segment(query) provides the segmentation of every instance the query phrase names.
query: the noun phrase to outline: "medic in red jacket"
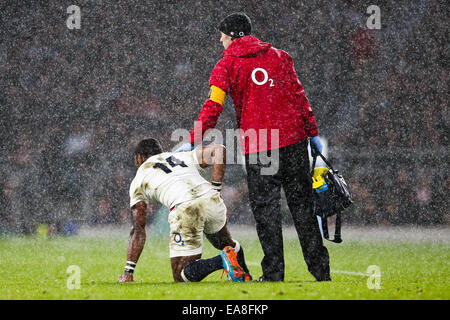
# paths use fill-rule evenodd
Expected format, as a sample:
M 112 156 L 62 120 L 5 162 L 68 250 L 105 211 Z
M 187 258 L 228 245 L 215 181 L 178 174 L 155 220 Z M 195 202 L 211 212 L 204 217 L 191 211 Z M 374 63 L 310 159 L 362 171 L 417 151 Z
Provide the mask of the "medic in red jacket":
M 201 128 L 195 128 L 191 131 L 190 142 L 194 144 L 201 143 L 203 134 L 207 130 L 215 127 L 219 116 L 223 109 L 225 94 L 229 94 L 233 99 L 238 127 L 242 129 L 244 133 L 251 129 L 255 129 L 258 138 L 261 129 L 267 129 L 267 143 L 261 143 L 247 139 L 242 144 L 244 154 L 270 150 L 272 145 L 270 135 L 270 129 L 278 129 L 279 141 L 276 147 L 284 147 L 300 141 L 308 137 L 318 136 L 318 130 L 313 113 L 303 88 L 296 74 L 291 56 L 283 50 L 273 48 L 271 44 L 262 42 L 253 36 L 248 35 L 233 40 L 223 53 L 223 57 L 216 65 L 212 72 L 209 83 L 211 90 L 210 96 L 204 104 L 197 121 L 201 121 Z
M 272 47 L 271 43 L 264 43 L 251 35 L 251 19 L 244 13 L 233 13 L 222 20 L 218 27 L 225 50 L 222 58 L 213 69 L 209 82 L 211 89 L 210 95 L 203 106 L 194 129 L 190 134 L 190 142 L 181 146 L 176 151 L 192 150 L 193 144 L 200 144 L 205 131 L 215 127 L 227 94 L 233 99 L 238 127 L 242 130 L 240 134 L 242 150 L 245 155 L 249 202 L 255 219 L 258 236 L 264 252 L 264 258 L 261 263 L 263 274 L 259 281 L 284 281 L 284 259 L 283 255 L 280 210 L 281 188 L 284 190 L 298 235 L 308 269 L 318 281 L 330 281 L 330 277 L 328 252 L 322 241 L 319 228 L 313 215 L 312 188 L 309 159 L 306 150 L 308 136 L 310 144 L 316 147 L 311 149 L 312 156 L 317 151 L 321 152 L 321 145 L 314 116 L 302 86 L 297 77 L 291 56 L 283 51 Z M 248 156 L 262 151 L 280 149 L 279 158 L 276 167 L 276 172 L 268 173 L 263 171 L 263 161 L 252 163 L 255 158 Z M 270 138 L 273 132 L 278 133 L 276 141 Z

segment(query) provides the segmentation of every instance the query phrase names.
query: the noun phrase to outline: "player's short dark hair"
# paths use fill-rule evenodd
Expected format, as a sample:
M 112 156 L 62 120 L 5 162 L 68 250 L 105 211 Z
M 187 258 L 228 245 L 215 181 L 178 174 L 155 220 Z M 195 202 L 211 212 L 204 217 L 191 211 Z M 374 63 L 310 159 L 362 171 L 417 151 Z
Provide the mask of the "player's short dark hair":
M 134 154 L 135 156 L 139 154 L 144 157 L 147 158 L 151 157 L 151 156 L 159 154 L 163 152 L 160 144 L 158 140 L 151 138 L 147 139 L 145 139 L 141 141 L 140 141 L 135 150 Z

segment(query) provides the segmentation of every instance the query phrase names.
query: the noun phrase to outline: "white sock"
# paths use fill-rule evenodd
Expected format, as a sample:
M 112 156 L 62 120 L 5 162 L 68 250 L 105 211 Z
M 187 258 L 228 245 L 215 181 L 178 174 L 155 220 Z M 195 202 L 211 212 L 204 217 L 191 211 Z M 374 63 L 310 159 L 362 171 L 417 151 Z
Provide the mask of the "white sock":
M 182 280 L 183 278 L 184 282 L 190 282 L 187 278 L 184 273 L 184 268 L 181 272 L 181 275 L 180 273 Z
M 231 239 L 236 243 L 235 245 L 234 250 L 237 254 L 239 252 L 241 247 L 238 241 L 234 239 Z

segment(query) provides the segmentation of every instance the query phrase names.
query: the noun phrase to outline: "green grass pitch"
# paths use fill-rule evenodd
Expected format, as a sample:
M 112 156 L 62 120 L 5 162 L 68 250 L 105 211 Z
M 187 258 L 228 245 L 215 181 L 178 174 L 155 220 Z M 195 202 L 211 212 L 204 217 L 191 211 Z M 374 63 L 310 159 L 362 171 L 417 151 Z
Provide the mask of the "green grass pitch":
M 134 283 L 120 284 L 116 282 L 123 269 L 126 259 L 127 233 L 122 236 L 103 237 L 89 236 L 59 237 L 48 239 L 41 239 L 37 237 L 0 237 L 0 299 L 158 299 L 170 300 L 175 299 L 200 300 L 205 299 L 219 300 L 322 299 L 450 299 L 449 272 L 450 257 L 448 241 L 419 241 L 415 242 L 371 240 L 362 241 L 348 240 L 341 244 L 326 242 L 330 255 L 333 282 L 317 283 L 306 269 L 298 241 L 293 237 L 285 239 L 286 282 L 268 283 L 264 282 L 232 283 L 227 281 L 225 276 L 221 280 L 221 271 L 215 272 L 199 283 L 173 283 L 168 255 L 168 240 L 164 237 L 155 238 L 150 235 L 136 270 Z M 255 279 L 261 275 L 260 264 L 262 253 L 258 240 L 252 237 L 237 237 L 245 249 L 246 259 Z M 66 272 L 70 265 L 78 266 L 80 271 L 80 288 L 69 289 L 67 283 L 71 274 Z M 211 257 L 219 253 L 205 240 L 203 257 Z M 376 287 L 376 277 L 367 270 L 370 265 L 377 265 L 380 271 L 379 288 Z M 367 287 L 372 284 L 372 289 Z

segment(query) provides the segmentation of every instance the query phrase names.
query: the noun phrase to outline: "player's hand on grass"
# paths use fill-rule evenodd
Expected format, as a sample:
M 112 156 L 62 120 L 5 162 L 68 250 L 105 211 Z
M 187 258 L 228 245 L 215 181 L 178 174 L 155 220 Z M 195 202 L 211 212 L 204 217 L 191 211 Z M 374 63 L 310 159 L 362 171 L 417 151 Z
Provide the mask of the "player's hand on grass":
M 134 281 L 133 276 L 134 275 L 127 273 L 122 274 L 118 279 L 119 284 L 120 283 L 125 282 L 132 282 Z

